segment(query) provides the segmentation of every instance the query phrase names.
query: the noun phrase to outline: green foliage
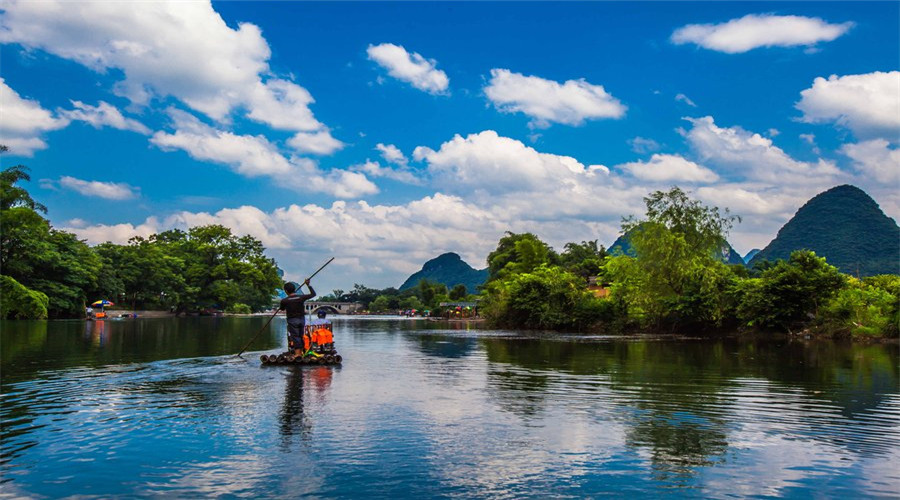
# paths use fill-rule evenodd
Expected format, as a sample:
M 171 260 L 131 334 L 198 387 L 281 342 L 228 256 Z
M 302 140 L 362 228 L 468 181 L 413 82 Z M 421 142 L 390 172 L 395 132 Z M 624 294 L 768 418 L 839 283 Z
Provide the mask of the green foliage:
M 14 279 L 8 276 L 0 276 L 0 318 L 9 319 L 47 319 L 49 300 L 46 294 L 27 288 Z
M 484 308 L 487 315 L 495 323 L 501 326 L 515 328 L 548 329 L 584 329 L 600 320 L 609 306 L 586 290 L 584 281 L 579 277 L 560 268 L 543 265 L 531 272 L 512 275 L 505 279 L 492 282 L 489 286 L 489 296 Z
M 822 317 L 828 329 L 840 332 L 848 332 L 854 336 L 867 336 L 871 337 L 896 336 L 897 324 L 898 296 L 887 291 L 864 283 L 854 278 L 850 278 L 848 286 L 839 290 L 832 299 L 827 302 L 823 308 Z
M 7 210 L 16 207 L 24 207 L 36 211 L 47 213 L 46 207 L 32 199 L 29 193 L 23 188 L 15 184 L 20 181 L 30 181 L 29 169 L 22 165 L 16 165 L 3 169 L 0 173 L 0 210 Z M 0 146 L 0 152 L 6 152 L 5 146 Z
M 458 284 L 450 290 L 449 295 L 450 300 L 460 300 L 464 299 L 467 295 L 467 287 L 463 284 Z
M 621 311 L 648 326 L 662 327 L 689 326 L 698 328 L 722 326 L 733 307 L 725 291 L 731 288 L 736 277 L 729 267 L 717 260 L 725 239 L 725 233 L 732 225 L 735 217 L 720 214 L 718 208 L 705 206 L 689 197 L 677 187 L 667 192 L 658 191 L 644 199 L 647 206 L 646 220 L 626 219 L 622 228 L 629 233 L 634 256 L 620 255 L 609 258 L 605 266 L 607 278 L 613 282 L 611 289 L 612 299 Z
M 581 277 L 586 280 L 601 274 L 604 261 L 608 254 L 606 250 L 602 245 L 598 245 L 597 240 L 579 242 L 577 243 L 570 242 L 565 244 L 563 253 L 559 257 L 559 261 L 561 266 L 568 271 Z
M 386 311 L 390 309 L 390 297 L 386 295 L 380 295 L 369 304 L 369 310 L 373 312 L 382 312 Z
M 738 316 L 745 324 L 764 329 L 787 331 L 801 327 L 817 316 L 820 307 L 835 295 L 846 283 L 847 277 L 814 253 L 810 251 L 794 251 L 788 261 L 779 261 L 772 267 L 762 272 L 759 278 L 753 278 L 742 283 L 736 295 L 740 297 L 737 312 Z
M 275 289 L 282 285 L 274 259 L 266 257 L 261 242 L 250 236 L 237 237 L 226 227 L 220 225 L 197 226 L 186 232 L 175 230 L 165 232 L 150 238 L 146 245 L 158 245 L 163 253 L 149 257 L 150 262 L 156 261 L 164 271 L 159 274 L 157 283 L 137 291 L 145 296 L 156 295 L 158 286 L 168 286 L 179 310 L 213 307 L 226 310 L 234 303 L 242 303 L 257 311 L 270 307 Z M 132 242 L 140 251 L 145 242 L 137 240 Z M 138 266 L 150 263 L 137 261 Z
M 446 285 L 426 279 L 420 280 L 415 290 L 415 294 L 420 300 L 425 307 L 432 308 L 437 308 L 440 302 L 449 300 L 448 291 Z
M 628 217 L 623 221 L 622 230 L 628 232 L 637 229 L 646 222 L 656 226 L 661 226 L 682 237 L 688 253 L 713 257 L 727 244 L 725 238 L 735 221 L 740 222 L 740 217 L 728 215 L 729 210 L 725 208 L 723 216 L 717 207 L 709 207 L 694 199 L 678 187 L 672 187 L 668 192 L 656 191 L 644 198 L 646 209 L 646 221 Z M 637 241 L 645 231 L 638 231 L 633 238 L 632 244 L 640 257 L 640 251 Z
M 399 302 L 399 309 L 404 310 L 423 310 L 428 307 L 420 301 L 418 297 L 414 296 L 410 296 L 402 299 Z
M 489 282 L 494 280 L 503 278 L 514 274 L 530 272 L 541 265 L 554 264 L 558 261 L 558 257 L 551 247 L 531 233 L 516 234 L 508 231 L 505 236 L 501 238 L 496 249 L 488 255 Z
M 0 271 L 22 287 L 43 293 L 49 300 L 43 315 L 53 317 L 82 316 L 86 302 L 103 299 L 144 307 L 166 307 L 172 305 L 183 311 L 209 307 L 259 310 L 270 307 L 275 288 L 281 284 L 275 260 L 265 257 L 262 243 L 250 236 L 236 237 L 225 226 L 215 225 L 193 227 L 187 232 L 176 230 L 167 231 L 147 238 L 133 238 L 126 246 L 107 243 L 92 248 L 72 234 L 54 229 L 37 211 L 46 211 L 45 207 L 33 200 L 25 189 L 15 185 L 20 181 L 29 179 L 27 168 L 21 165 L 4 169 L 0 174 Z
M 251 314 L 252 311 L 249 305 L 241 303 L 235 303 L 230 306 L 226 311 L 226 312 L 234 314 Z

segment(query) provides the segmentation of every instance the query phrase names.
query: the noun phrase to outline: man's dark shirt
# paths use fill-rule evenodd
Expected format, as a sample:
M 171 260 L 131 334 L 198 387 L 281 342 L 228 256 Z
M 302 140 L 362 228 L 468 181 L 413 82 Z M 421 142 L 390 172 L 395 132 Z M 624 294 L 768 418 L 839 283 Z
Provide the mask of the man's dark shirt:
M 284 310 L 287 318 L 303 317 L 305 313 L 305 301 L 316 296 L 316 293 L 311 286 L 307 285 L 310 292 L 309 294 L 299 295 L 295 293 L 281 300 L 280 304 L 280 308 Z

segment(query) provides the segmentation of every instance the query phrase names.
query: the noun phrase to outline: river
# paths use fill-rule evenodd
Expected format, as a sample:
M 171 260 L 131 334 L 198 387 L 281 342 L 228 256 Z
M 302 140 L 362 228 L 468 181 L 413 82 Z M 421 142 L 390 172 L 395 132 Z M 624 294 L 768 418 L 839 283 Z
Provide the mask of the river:
M 209 496 L 277 497 L 516 498 L 623 496 L 724 497 L 896 497 L 900 492 L 900 408 L 897 345 L 864 345 L 818 341 L 585 337 L 476 329 L 470 325 L 387 318 L 335 318 L 335 343 L 344 360 L 343 366 L 260 366 L 259 355 L 284 350 L 284 318 L 278 317 L 242 358 L 233 357 L 265 322 L 264 316 L 100 321 L 0 322 L 0 497 L 186 497 Z

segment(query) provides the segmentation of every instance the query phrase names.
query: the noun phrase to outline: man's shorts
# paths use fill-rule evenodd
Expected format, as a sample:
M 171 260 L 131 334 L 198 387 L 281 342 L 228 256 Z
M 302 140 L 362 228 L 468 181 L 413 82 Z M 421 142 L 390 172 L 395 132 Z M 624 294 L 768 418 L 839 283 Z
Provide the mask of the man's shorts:
M 287 318 L 287 324 L 289 345 L 296 349 L 298 348 L 302 348 L 304 344 L 303 339 L 303 335 L 305 322 L 305 318 L 301 317 Z

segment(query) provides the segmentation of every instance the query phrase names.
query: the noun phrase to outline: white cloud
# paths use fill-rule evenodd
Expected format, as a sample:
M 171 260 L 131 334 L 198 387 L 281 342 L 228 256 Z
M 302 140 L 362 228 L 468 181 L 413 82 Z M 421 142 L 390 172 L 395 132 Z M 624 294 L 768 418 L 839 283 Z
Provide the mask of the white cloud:
M 188 113 L 178 110 L 168 110 L 175 123 L 175 133 L 170 133 L 159 131 L 152 135 L 150 142 L 167 151 L 178 149 L 184 150 L 194 159 L 226 164 L 239 174 L 251 177 L 265 175 L 275 176 L 287 174 L 292 168 L 290 162 L 268 140 L 261 136 L 236 135 L 230 132 L 215 129 L 203 123 Z
M 853 26 L 852 22 L 837 24 L 830 24 L 821 19 L 798 16 L 780 16 L 767 14 L 759 15 L 752 14 L 720 24 L 691 24 L 678 29 L 671 35 L 671 41 L 676 44 L 693 43 L 708 49 L 732 54 L 746 52 L 757 48 L 778 46 L 782 47 L 811 46 L 817 43 L 831 41 L 844 34 Z
M 254 85 L 247 102 L 250 107 L 248 117 L 277 129 L 299 131 L 313 131 L 323 128 L 322 124 L 315 119 L 308 105 L 315 102 L 310 93 L 302 87 L 289 81 L 278 79 L 273 79 L 263 83 L 257 81 Z
M 628 143 L 631 147 L 632 151 L 639 154 L 644 154 L 656 151 L 660 149 L 660 144 L 656 141 L 652 139 L 640 137 L 636 137 L 628 141 Z
M 510 113 L 521 112 L 532 118 L 531 126 L 542 128 L 548 127 L 552 122 L 570 125 L 581 125 L 587 120 L 623 117 L 627 108 L 617 99 L 605 91 L 602 86 L 590 84 L 583 79 L 566 81 L 562 84 L 534 76 L 527 76 L 504 69 L 491 69 L 491 80 L 484 89 L 485 94 L 498 110 Z
M 697 107 L 697 105 L 688 97 L 684 94 L 680 93 L 675 96 L 675 101 L 678 102 L 678 101 L 683 102 L 688 105 L 692 107 Z
M 677 155 L 659 154 L 654 154 L 649 161 L 626 163 L 618 167 L 630 173 L 639 179 L 656 182 L 673 182 L 710 183 L 718 180 L 718 175 L 704 167 Z
M 171 228 L 160 224 L 157 218 L 151 217 L 141 224 L 135 225 L 130 223 L 89 225 L 81 219 L 75 219 L 71 221 L 72 225 L 67 227 L 61 227 L 60 229 L 77 235 L 80 239 L 84 239 L 90 244 L 97 244 L 108 242 L 119 244 L 126 244 L 130 238 L 137 236 L 145 238 L 159 232 Z
M 47 143 L 40 137 L 43 133 L 65 127 L 70 122 L 63 118 L 57 118 L 49 111 L 42 108 L 39 102 L 23 98 L 5 83 L 5 79 L 0 76 L 0 107 L 2 107 L 2 120 L 0 120 L 0 143 L 9 147 L 10 153 L 25 156 L 32 156 L 35 150 L 47 149 Z
M 377 193 L 379 189 L 362 174 L 338 169 L 322 171 L 316 162 L 307 158 L 294 157 L 286 158 L 275 145 L 262 136 L 239 135 L 214 128 L 201 122 L 195 117 L 183 111 L 170 109 L 169 114 L 174 123 L 175 133 L 157 132 L 151 137 L 150 142 L 167 151 L 179 149 L 187 152 L 192 158 L 227 165 L 237 173 L 248 177 L 267 176 L 273 177 L 282 186 L 301 191 L 320 192 L 343 198 L 350 198 Z
M 299 132 L 292 137 L 287 141 L 287 145 L 296 151 L 302 153 L 308 153 L 320 155 L 329 155 L 343 148 L 346 145 L 332 136 L 328 130 L 322 130 L 314 133 Z
M 59 185 L 64 188 L 73 190 L 85 196 L 96 197 L 113 200 L 125 200 L 137 197 L 136 188 L 125 183 L 121 183 L 94 181 L 88 181 L 68 176 L 64 176 L 59 179 Z
M 842 76 L 831 75 L 827 80 L 821 77 L 815 79 L 812 87 L 801 92 L 801 100 L 795 105 L 803 114 L 802 121 L 813 123 L 832 123 L 851 129 L 859 138 L 883 138 L 895 143 L 900 139 L 900 71 L 892 71 Z
M 114 90 L 139 105 L 147 105 L 152 99 L 173 96 L 197 111 L 224 124 L 235 109 L 245 108 L 250 118 L 278 129 L 311 132 L 322 127 L 307 106 L 314 101 L 306 90 L 291 82 L 271 77 L 268 62 L 271 52 L 258 27 L 249 23 L 239 23 L 236 29 L 229 27 L 208 1 L 180 2 L 126 2 L 82 1 L 73 9 L 73 4 L 60 0 L 33 1 L 11 0 L 4 3 L 4 11 L 0 20 L 0 42 L 20 44 L 29 49 L 38 49 L 79 63 L 101 73 L 114 68 L 122 71 L 124 79 L 117 83 Z
M 814 134 L 799 134 L 798 137 L 809 145 L 810 145 L 812 152 L 817 155 L 821 155 L 821 151 L 816 143 L 815 136 Z
M 97 106 L 92 106 L 79 101 L 70 101 L 75 109 L 69 110 L 58 109 L 59 115 L 71 120 L 83 121 L 98 129 L 107 126 L 117 129 L 131 131 L 146 135 L 151 133 L 150 129 L 138 121 L 130 118 L 126 118 L 117 108 L 102 100 Z
M 380 152 L 385 161 L 404 167 L 408 165 L 408 160 L 401 150 L 393 144 L 386 145 L 382 143 L 378 143 L 375 149 Z
M 888 184 L 889 189 L 898 189 L 900 182 L 900 149 L 891 146 L 887 141 L 880 138 L 855 144 L 846 144 L 841 148 L 841 152 L 853 160 L 854 166 L 859 173 L 868 178 L 872 178 L 879 183 Z
M 369 45 L 367 49 L 368 58 L 388 70 L 390 76 L 409 83 L 418 89 L 433 94 L 446 94 L 449 84 L 449 79 L 443 71 L 436 69 L 437 62 L 433 60 L 427 60 L 418 53 L 409 53 L 404 47 L 389 43 L 383 43 L 378 45 Z
M 586 168 L 573 157 L 541 153 L 517 140 L 500 136 L 495 131 L 487 130 L 477 134 L 471 134 L 464 138 L 459 135 L 441 145 L 438 151 L 420 146 L 414 150 L 413 157 L 418 161 L 427 160 L 429 172 L 436 178 L 436 184 L 454 192 L 462 193 L 477 190 L 496 193 L 526 190 L 541 190 L 556 183 L 562 179 L 568 179 L 577 173 L 584 173 Z
M 464 138 L 459 135 L 441 145 L 437 151 L 423 146 L 417 147 L 413 154 L 414 160 L 427 162 L 434 186 L 444 191 L 462 196 L 468 201 L 490 210 L 505 220 L 520 220 L 523 225 L 554 221 L 558 223 L 565 218 L 601 217 L 614 214 L 618 217 L 626 210 L 639 204 L 642 196 L 647 194 L 642 188 L 636 189 L 614 176 L 609 175 L 609 171 L 603 164 L 587 167 L 572 157 L 539 152 L 517 140 L 500 136 L 495 131 L 487 130 Z M 569 228 L 588 221 L 571 221 Z
M 337 169 L 324 172 L 317 171 L 292 179 L 293 183 L 298 189 L 316 192 L 326 193 L 338 198 L 356 198 L 367 195 L 375 194 L 379 192 L 378 188 L 364 175 L 360 173 Z
M 737 178 L 777 183 L 811 183 L 821 186 L 833 181 L 842 174 L 833 163 L 822 159 L 815 163 L 796 161 L 775 145 L 771 139 L 745 130 L 740 127 L 721 128 L 717 126 L 711 116 L 699 118 L 684 118 L 694 125 L 690 130 L 681 132 L 704 164 L 722 169 Z
M 367 161 L 362 164 L 352 166 L 351 169 L 364 173 L 369 176 L 375 178 L 384 177 L 408 184 L 417 185 L 423 185 L 424 181 L 420 178 L 407 166 L 400 166 L 396 169 L 387 167 L 383 167 L 380 163 L 373 161 Z

